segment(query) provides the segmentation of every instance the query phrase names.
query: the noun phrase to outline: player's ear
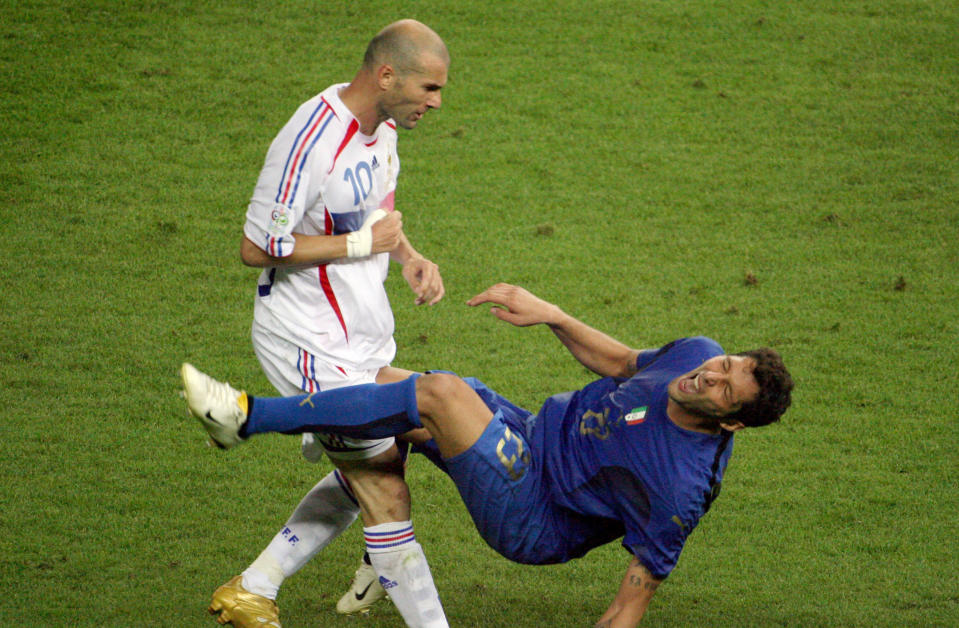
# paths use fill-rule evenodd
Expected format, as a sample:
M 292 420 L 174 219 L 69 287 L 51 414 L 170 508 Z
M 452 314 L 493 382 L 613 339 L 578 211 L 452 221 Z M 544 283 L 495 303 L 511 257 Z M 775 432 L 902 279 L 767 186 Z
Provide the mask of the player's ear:
M 390 89 L 396 81 L 396 73 L 392 65 L 388 64 L 382 64 L 377 68 L 376 75 L 376 79 L 379 86 L 383 91 Z
M 746 427 L 742 422 L 738 421 L 724 421 L 720 420 L 720 426 L 721 428 L 731 432 L 735 432 L 740 430 Z

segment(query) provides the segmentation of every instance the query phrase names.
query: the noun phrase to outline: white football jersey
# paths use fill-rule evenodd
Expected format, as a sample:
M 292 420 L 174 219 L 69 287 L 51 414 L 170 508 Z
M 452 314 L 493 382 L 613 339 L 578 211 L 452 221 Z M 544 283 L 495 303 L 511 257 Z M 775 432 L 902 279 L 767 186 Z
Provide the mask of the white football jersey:
M 392 119 L 382 123 L 370 137 L 359 132 L 359 123 L 337 95 L 346 84 L 333 85 L 302 105 L 272 142 L 248 209 L 243 233 L 269 254 L 280 258 L 291 254 L 296 244 L 293 232 L 315 235 L 338 235 L 358 230 L 371 213 L 380 207 L 392 212 L 399 162 L 396 150 L 397 133 Z M 388 252 L 361 258 L 345 259 L 301 269 L 266 268 L 259 277 L 254 317 L 259 323 L 322 360 L 347 369 L 375 369 L 391 363 L 395 353 L 393 314 L 383 285 L 389 266 Z

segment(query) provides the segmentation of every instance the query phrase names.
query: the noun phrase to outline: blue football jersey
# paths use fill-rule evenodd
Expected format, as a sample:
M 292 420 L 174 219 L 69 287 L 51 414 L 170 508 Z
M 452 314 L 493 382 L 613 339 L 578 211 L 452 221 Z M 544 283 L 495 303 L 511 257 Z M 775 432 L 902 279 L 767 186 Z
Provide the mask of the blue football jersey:
M 622 536 L 624 545 L 655 575 L 663 578 L 674 568 L 686 539 L 716 494 L 732 450 L 731 433 L 715 435 L 689 431 L 673 423 L 666 414 L 669 381 L 724 353 L 719 344 L 705 337 L 679 339 L 659 349 L 642 352 L 637 359 L 638 373 L 628 379 L 607 377 L 594 382 L 579 391 L 555 395 L 546 401 L 527 431 L 531 447 L 550 486 L 551 499 L 568 515 L 562 530 L 573 557 Z

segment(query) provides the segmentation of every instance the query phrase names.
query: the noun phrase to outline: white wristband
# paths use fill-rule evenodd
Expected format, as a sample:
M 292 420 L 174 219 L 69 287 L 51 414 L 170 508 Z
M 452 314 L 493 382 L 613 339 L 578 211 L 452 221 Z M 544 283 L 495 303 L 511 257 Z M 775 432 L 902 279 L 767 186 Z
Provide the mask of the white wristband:
M 371 254 L 373 240 L 371 227 L 367 226 L 358 231 L 352 232 L 347 234 L 347 258 L 367 257 Z

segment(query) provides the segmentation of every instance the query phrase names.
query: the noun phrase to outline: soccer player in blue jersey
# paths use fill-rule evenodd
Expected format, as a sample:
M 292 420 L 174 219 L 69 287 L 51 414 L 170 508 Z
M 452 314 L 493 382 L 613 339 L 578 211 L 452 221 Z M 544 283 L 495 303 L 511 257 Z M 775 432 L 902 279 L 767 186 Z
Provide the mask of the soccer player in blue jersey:
M 470 300 L 469 305 L 493 304 L 492 313 L 517 327 L 546 323 L 579 362 L 602 377 L 577 391 L 554 395 L 534 414 L 513 404 L 475 379 L 434 371 L 385 386 L 369 384 L 290 398 L 252 398 L 185 365 L 182 371 L 188 405 L 216 442 L 228 448 L 260 432 L 331 432 L 359 438 L 380 438 L 426 428 L 439 451 L 441 467 L 452 477 L 484 541 L 504 556 L 522 564 L 562 563 L 618 538 L 632 555 L 618 592 L 596 626 L 634 626 L 641 620 L 658 585 L 674 568 L 686 539 L 718 494 L 737 430 L 776 422 L 789 406 L 793 383 L 778 353 L 768 348 L 728 355 L 715 341 L 704 337 L 683 338 L 651 350 L 634 350 L 521 288 L 499 283 Z

